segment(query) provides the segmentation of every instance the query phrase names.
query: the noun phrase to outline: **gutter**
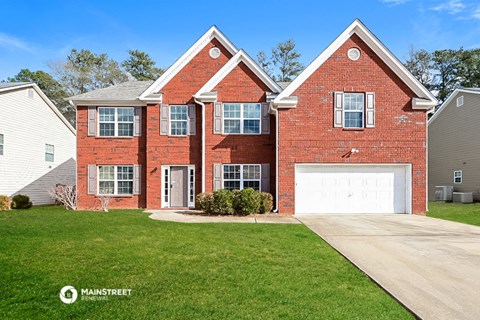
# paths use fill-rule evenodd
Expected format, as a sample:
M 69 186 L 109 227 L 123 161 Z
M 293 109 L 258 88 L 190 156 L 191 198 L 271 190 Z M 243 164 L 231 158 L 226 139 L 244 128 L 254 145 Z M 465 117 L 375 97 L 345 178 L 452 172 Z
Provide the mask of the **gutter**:
M 276 107 L 275 108 L 271 102 L 270 106 L 270 110 L 275 116 L 275 125 L 276 123 L 275 129 L 276 133 L 275 150 L 275 162 L 276 160 L 275 167 L 276 172 L 275 175 L 276 184 L 275 193 L 276 191 L 275 198 L 275 207 L 273 211 L 274 213 L 278 213 L 279 207 L 279 121 L 278 106 Z
M 206 174 L 206 149 L 205 120 L 206 113 L 205 109 L 205 103 L 200 101 L 194 95 L 194 101 L 202 107 L 202 161 L 202 181 L 201 192 L 204 193 L 206 184 L 205 178 Z

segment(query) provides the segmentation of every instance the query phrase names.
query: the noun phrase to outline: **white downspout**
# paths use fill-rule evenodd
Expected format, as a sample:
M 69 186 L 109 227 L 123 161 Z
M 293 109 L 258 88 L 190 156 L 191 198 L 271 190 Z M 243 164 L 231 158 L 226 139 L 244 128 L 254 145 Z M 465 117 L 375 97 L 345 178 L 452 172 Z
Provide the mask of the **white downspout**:
M 202 102 L 198 100 L 194 96 L 194 101 L 202 107 L 202 158 L 201 162 L 202 169 L 201 167 L 202 177 L 202 181 L 201 192 L 203 193 L 205 192 L 206 180 L 205 182 L 206 172 L 206 149 L 205 120 L 205 113 L 206 115 L 205 107 L 205 103 Z
M 275 150 L 275 154 L 276 162 L 275 166 L 276 172 L 275 181 L 276 179 L 276 186 L 275 207 L 273 211 L 274 213 L 278 213 L 279 207 L 279 145 L 278 147 L 279 139 L 279 130 L 278 107 L 274 107 L 271 103 L 270 105 L 270 110 L 274 113 L 276 121 L 275 132 L 276 130 Z

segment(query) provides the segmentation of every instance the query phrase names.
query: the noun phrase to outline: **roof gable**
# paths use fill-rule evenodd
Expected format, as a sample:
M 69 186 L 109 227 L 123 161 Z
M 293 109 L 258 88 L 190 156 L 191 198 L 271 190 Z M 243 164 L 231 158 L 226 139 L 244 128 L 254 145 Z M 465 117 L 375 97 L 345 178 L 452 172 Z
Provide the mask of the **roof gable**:
M 280 86 L 249 56 L 242 50 L 240 50 L 203 86 L 194 96 L 196 98 L 200 98 L 203 94 L 208 93 L 214 89 L 232 70 L 242 62 L 274 93 L 278 93 L 282 90 Z
M 380 41 L 360 20 L 357 19 L 349 26 L 304 70 L 274 99 L 274 104 L 278 106 L 293 107 L 297 104 L 291 102 L 296 100 L 291 95 L 344 43 L 354 34 L 355 34 L 370 47 L 373 51 L 418 97 L 412 100 L 413 107 L 419 109 L 434 107 L 437 103 L 436 99 L 404 66 Z
M 429 125 L 438 117 L 443 110 L 447 108 L 447 107 L 459 93 L 461 93 L 480 94 L 480 90 L 477 88 L 456 88 L 443 103 L 440 107 L 433 115 L 430 119 L 429 118 L 428 125 Z
M 214 38 L 218 40 L 233 56 L 239 51 L 233 44 L 216 26 L 212 26 L 209 30 L 188 49 L 172 66 L 167 69 L 165 73 L 161 76 L 140 95 L 140 100 L 146 99 L 148 95 L 157 93 L 179 72 Z

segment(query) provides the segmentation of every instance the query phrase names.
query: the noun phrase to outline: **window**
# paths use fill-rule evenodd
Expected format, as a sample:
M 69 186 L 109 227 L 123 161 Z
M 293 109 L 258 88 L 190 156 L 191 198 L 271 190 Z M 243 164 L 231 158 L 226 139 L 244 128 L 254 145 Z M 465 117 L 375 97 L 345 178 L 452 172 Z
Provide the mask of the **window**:
M 100 107 L 98 113 L 99 111 L 99 136 L 107 136 L 105 137 L 114 136 L 122 136 L 129 137 L 133 136 L 134 116 L 134 108 L 110 108 Z
M 461 96 L 457 98 L 456 101 L 456 106 L 459 107 L 463 106 L 464 102 L 464 96 Z
M 226 103 L 223 105 L 224 117 L 224 134 L 260 134 L 261 104 L 257 103 Z
M 111 166 L 105 165 L 98 167 L 98 186 L 99 194 L 112 195 L 133 195 L 133 166 Z
M 229 165 L 223 165 L 223 188 L 229 190 L 240 190 L 246 188 L 252 188 L 256 190 L 260 190 L 261 173 L 260 172 L 260 165 Z
M 454 171 L 454 183 L 457 184 L 461 184 L 463 179 L 463 174 L 462 170 L 456 170 L 458 171 Z
M 172 105 L 170 111 L 170 135 L 175 136 L 186 136 L 187 134 L 188 109 L 188 106 L 184 105 Z
M 54 162 L 54 145 L 46 144 L 45 145 L 45 161 L 50 162 Z
M 4 135 L 2 134 L 0 134 L 0 155 L 4 155 Z
M 360 93 L 344 93 L 344 106 L 343 110 L 344 114 L 344 128 L 364 128 L 364 94 Z

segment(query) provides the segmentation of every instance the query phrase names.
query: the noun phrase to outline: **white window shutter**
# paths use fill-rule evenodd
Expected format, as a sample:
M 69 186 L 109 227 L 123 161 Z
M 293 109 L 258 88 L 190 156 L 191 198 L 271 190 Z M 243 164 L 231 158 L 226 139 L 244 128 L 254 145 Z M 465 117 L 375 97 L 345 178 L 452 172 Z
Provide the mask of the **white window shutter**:
M 343 92 L 334 92 L 334 127 L 343 127 Z
M 133 135 L 136 136 L 141 136 L 141 132 L 142 128 L 141 129 L 142 115 L 142 107 L 135 107 L 134 112 L 134 131 Z
M 223 119 L 222 104 L 221 102 L 215 102 L 214 105 L 214 134 L 222 134 Z
M 191 104 L 189 105 L 188 106 L 188 135 L 195 135 L 196 133 L 196 106 L 195 104 Z
M 96 184 L 97 186 L 96 179 L 96 165 L 88 165 L 87 168 L 87 194 L 93 195 L 96 194 Z
M 215 191 L 223 188 L 222 181 L 222 165 L 220 164 L 214 164 L 213 173 L 213 191 Z
M 169 131 L 169 106 L 166 104 L 161 104 L 160 111 L 160 135 L 168 135 Z
M 270 164 L 261 164 L 261 191 L 264 192 L 270 192 Z
M 97 110 L 95 106 L 89 106 L 88 109 L 88 136 L 96 136 L 96 116 Z
M 264 102 L 261 106 L 261 133 L 264 134 L 270 134 L 270 116 L 269 111 L 270 105 L 268 102 Z
M 134 173 L 133 190 L 133 194 L 137 195 L 141 194 L 141 165 L 134 165 L 133 170 L 134 168 Z
M 365 127 L 368 128 L 374 128 L 375 126 L 375 93 L 371 92 L 367 92 L 366 95 L 366 121 L 365 119 L 366 124 Z

